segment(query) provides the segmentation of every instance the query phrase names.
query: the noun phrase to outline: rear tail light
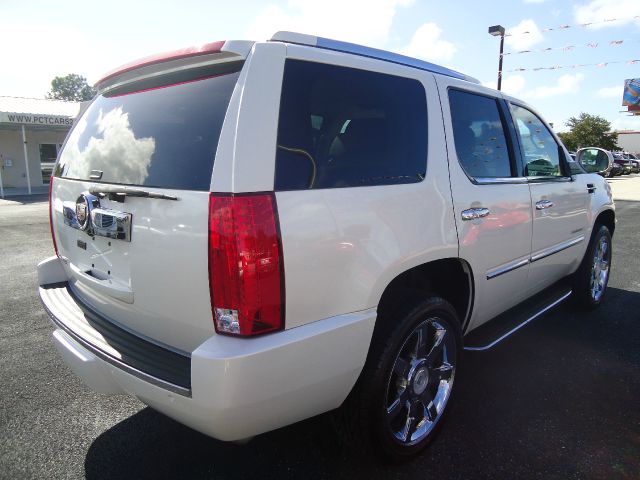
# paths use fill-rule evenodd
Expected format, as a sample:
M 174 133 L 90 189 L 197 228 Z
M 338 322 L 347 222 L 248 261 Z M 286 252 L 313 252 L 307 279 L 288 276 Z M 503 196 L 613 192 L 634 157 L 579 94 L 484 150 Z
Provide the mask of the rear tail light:
M 53 174 L 50 178 L 49 187 L 49 214 L 50 228 L 53 245 L 56 256 L 59 256 L 55 235 L 53 223 L 53 201 L 52 197 L 54 177 Z
M 284 270 L 275 196 L 271 193 L 233 195 L 211 193 L 209 205 L 209 278 L 213 320 L 217 333 L 241 336 L 251 336 L 282 329 L 284 325 Z

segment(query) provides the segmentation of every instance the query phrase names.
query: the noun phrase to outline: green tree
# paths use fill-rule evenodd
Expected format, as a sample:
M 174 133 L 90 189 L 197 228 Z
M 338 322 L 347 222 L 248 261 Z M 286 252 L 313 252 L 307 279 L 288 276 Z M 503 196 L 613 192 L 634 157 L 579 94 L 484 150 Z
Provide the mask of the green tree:
M 599 147 L 608 150 L 615 150 L 619 149 L 617 142 L 617 133 L 611 131 L 611 123 L 602 117 L 585 113 L 581 113 L 578 117 L 572 117 L 564 124 L 570 128 L 570 132 L 560 133 L 559 135 L 567 148 L 574 151 L 580 148 L 589 147 Z
M 51 91 L 47 93 L 46 98 L 70 101 L 84 101 L 92 99 L 96 95 L 96 90 L 87 84 L 86 78 L 80 75 L 74 74 L 69 74 L 62 77 L 59 76 L 54 78 L 51 83 Z

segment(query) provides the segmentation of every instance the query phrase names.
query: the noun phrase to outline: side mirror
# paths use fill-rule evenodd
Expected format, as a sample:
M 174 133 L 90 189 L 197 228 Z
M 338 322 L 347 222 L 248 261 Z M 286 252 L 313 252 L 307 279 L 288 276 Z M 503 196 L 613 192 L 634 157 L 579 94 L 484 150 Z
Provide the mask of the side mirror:
M 608 151 L 600 148 L 592 147 L 580 149 L 576 153 L 576 161 L 589 173 L 595 173 L 604 174 L 612 168 L 613 162 L 613 155 Z

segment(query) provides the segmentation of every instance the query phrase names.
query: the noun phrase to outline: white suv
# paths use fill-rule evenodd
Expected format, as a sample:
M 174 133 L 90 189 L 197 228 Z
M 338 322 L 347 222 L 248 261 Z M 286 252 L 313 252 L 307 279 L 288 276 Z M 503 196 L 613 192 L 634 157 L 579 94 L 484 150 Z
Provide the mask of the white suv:
M 53 173 L 50 198 L 51 231 L 57 255 L 38 264 L 40 299 L 55 325 L 54 342 L 69 367 L 97 392 L 134 395 L 154 409 L 221 441 L 243 439 L 337 408 L 349 434 L 388 457 L 403 458 L 416 453 L 431 440 L 446 409 L 463 349 L 484 349 L 572 293 L 582 306 L 595 307 L 602 301 L 611 263 L 611 239 L 615 226 L 614 207 L 607 182 L 574 162 L 555 134 L 531 107 L 450 69 L 400 55 L 318 37 L 280 31 L 268 42 L 226 41 L 145 59 L 116 70 L 98 82 L 98 94 L 69 134 Z M 477 328 L 500 315 L 495 328 Z

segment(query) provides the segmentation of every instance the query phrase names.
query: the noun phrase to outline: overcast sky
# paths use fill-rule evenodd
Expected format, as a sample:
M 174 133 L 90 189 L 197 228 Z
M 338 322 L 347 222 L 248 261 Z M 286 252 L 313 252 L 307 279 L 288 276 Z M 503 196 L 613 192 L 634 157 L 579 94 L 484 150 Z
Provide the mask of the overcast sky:
M 160 52 L 222 39 L 267 39 L 278 30 L 290 30 L 330 37 L 399 52 L 449 66 L 477 78 L 490 87 L 496 86 L 499 40 L 487 34 L 488 25 L 502 24 L 512 35 L 506 38 L 503 89 L 531 103 L 560 131 L 568 117 L 586 112 L 603 116 L 617 129 L 640 129 L 640 118 L 620 113 L 624 78 L 640 78 L 640 0 L 520 0 L 481 2 L 469 0 L 447 1 L 403 0 L 348 0 L 200 1 L 192 0 L 143 2 L 117 0 L 94 2 L 89 0 L 21 1 L 0 0 L 2 15 L 0 19 L 0 95 L 34 97 L 44 97 L 54 76 L 76 73 L 86 76 L 92 84 L 106 71 L 137 58 Z M 552 70 L 532 70 L 552 66 L 565 67 Z M 597 66 L 571 67 L 584 64 L 601 64 Z

